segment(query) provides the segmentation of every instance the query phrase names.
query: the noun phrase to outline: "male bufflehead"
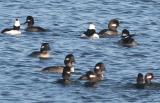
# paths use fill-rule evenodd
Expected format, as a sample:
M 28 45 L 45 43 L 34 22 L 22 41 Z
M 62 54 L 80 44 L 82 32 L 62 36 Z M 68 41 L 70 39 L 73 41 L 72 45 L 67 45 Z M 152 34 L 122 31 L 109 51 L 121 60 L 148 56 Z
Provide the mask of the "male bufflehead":
M 1 31 L 1 33 L 13 35 L 17 35 L 21 34 L 20 27 L 20 21 L 17 19 L 16 19 L 14 24 L 13 27 L 14 28 L 7 28 Z
M 50 48 L 49 43 L 42 43 L 41 46 L 40 51 L 36 51 L 32 52 L 29 56 L 43 58 L 50 58 L 50 52 L 49 54 Z
M 27 23 L 28 25 L 28 27 L 24 30 L 31 32 L 43 32 L 47 31 L 47 30 L 41 27 L 37 26 L 33 26 L 34 24 L 34 18 L 31 16 L 27 16 L 26 21 L 24 24 Z
M 86 32 L 84 32 L 81 36 L 81 38 L 94 39 L 98 39 L 99 37 L 100 36 L 96 33 L 96 29 L 94 24 L 89 24 L 89 26 Z
M 131 36 L 129 32 L 127 29 L 123 29 L 121 37 L 121 40 L 118 41 L 119 44 L 123 46 L 130 47 L 132 47 L 137 46 L 137 42 L 132 38 L 132 34 Z
M 88 71 L 78 79 L 83 80 L 88 80 L 94 82 L 92 81 L 96 82 L 102 80 L 103 80 L 103 72 L 105 71 L 105 67 L 103 63 L 101 62 L 100 62 L 96 64 L 94 68 L 94 71 Z
M 64 66 L 49 66 L 51 67 L 47 67 L 41 70 L 44 72 L 48 72 L 57 73 L 62 73 L 64 68 Z M 75 61 L 74 56 L 73 54 L 69 54 L 65 57 L 64 61 L 64 64 L 67 64 L 65 62 L 68 61 L 70 61 L 72 65 L 71 70 L 71 72 L 74 72 L 74 65 Z
M 108 25 L 108 29 L 104 29 L 102 30 L 98 33 L 100 37 L 113 36 L 118 35 L 118 33 L 117 29 L 119 26 L 119 21 L 117 19 L 113 19 L 109 21 Z

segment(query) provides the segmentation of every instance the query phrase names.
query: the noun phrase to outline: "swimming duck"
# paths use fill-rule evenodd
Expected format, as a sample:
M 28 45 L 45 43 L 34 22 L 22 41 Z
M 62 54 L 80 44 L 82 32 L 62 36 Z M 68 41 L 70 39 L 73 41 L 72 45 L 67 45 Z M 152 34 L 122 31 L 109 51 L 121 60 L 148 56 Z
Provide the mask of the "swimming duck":
M 138 88 L 145 88 L 146 85 L 150 85 L 151 84 L 151 80 L 154 78 L 153 73 L 146 73 L 145 78 L 142 73 L 139 73 L 137 77 L 137 81 L 136 86 Z
M 89 26 L 86 32 L 84 32 L 81 36 L 81 38 L 94 39 L 98 39 L 99 37 L 100 36 L 96 33 L 96 29 L 94 24 L 89 24 Z
M 96 64 L 94 68 L 94 71 L 88 71 L 78 79 L 81 80 L 86 80 L 91 81 L 94 82 L 92 81 L 96 82 L 102 80 L 103 80 L 103 76 L 104 78 L 103 73 L 105 71 L 105 67 L 103 63 L 101 62 L 100 62 Z
M 26 29 L 25 30 L 29 32 L 43 32 L 47 31 L 47 30 L 39 26 L 34 26 L 34 18 L 31 16 L 27 16 L 26 21 L 24 24 L 26 24 L 27 22 L 28 25 Z
M 71 82 L 70 78 L 71 74 L 72 62 L 72 60 L 70 59 L 66 59 L 65 61 L 64 59 L 65 67 L 63 69 L 62 75 L 62 79 L 57 80 L 57 83 L 66 84 L 70 84 Z
M 13 28 L 7 28 L 2 30 L 1 33 L 12 35 L 17 35 L 21 34 L 20 27 L 20 22 L 18 18 L 15 20 L 15 24 L 14 22 Z
M 134 47 L 138 45 L 138 43 L 132 38 L 132 34 L 131 36 L 129 32 L 127 29 L 123 29 L 122 31 L 121 40 L 118 41 L 119 44 L 123 46 L 130 47 Z
M 47 67 L 41 70 L 44 72 L 48 72 L 57 73 L 62 73 L 64 68 L 64 66 L 49 66 L 51 67 Z M 71 61 L 72 67 L 71 68 L 71 72 L 74 72 L 74 65 L 75 61 L 74 56 L 73 54 L 70 54 L 66 55 L 66 56 L 64 60 L 64 65 L 66 61 Z
M 108 29 L 104 29 L 102 30 L 98 33 L 100 37 L 114 36 L 119 34 L 118 33 L 117 29 L 119 26 L 119 21 L 117 19 L 113 19 L 109 21 L 108 25 Z
M 42 43 L 40 49 L 40 51 L 36 51 L 32 52 L 29 56 L 43 58 L 50 58 L 50 52 L 49 54 L 50 48 L 49 43 Z

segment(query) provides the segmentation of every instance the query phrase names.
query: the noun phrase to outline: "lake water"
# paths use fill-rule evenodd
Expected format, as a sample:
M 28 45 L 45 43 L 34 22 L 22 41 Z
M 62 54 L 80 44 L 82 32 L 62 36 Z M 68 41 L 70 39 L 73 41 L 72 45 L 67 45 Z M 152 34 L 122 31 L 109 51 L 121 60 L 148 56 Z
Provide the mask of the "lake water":
M 140 90 L 133 86 L 136 82 L 136 77 L 139 72 L 143 73 L 150 72 L 154 73 L 155 78 L 153 82 L 158 83 L 160 82 L 160 39 L 160 1 L 156 0 L 79 0 L 81 1 L 73 0 L 8 0 L 0 1 L 0 2 L 0 28 L 1 30 L 7 27 L 11 27 L 15 18 L 18 17 L 22 23 L 25 22 L 26 16 L 31 15 L 35 18 L 35 25 L 44 27 L 50 30 L 49 32 L 41 33 L 35 33 L 25 32 L 24 30 L 26 26 L 24 25 L 21 27 L 22 35 L 18 36 L 0 35 L 0 78 L 0 103 L 65 103 L 89 103 L 93 102 L 98 103 L 143 103 L 160 103 L 160 85 L 153 88 L 148 88 Z M 80 36 L 87 28 L 89 22 L 93 22 L 96 26 L 97 32 L 107 27 L 108 20 L 116 18 L 120 21 L 120 26 L 117 31 L 121 32 L 125 28 L 129 29 L 131 33 L 135 35 L 134 38 L 139 44 L 137 47 L 131 48 L 122 47 L 116 44 L 120 37 L 104 38 L 96 40 L 81 39 Z M 77 82 L 65 86 L 55 83 L 57 79 L 61 78 L 61 74 L 55 74 L 38 72 L 44 67 L 56 65 L 63 65 L 63 58 L 69 53 L 73 53 L 76 59 L 75 72 L 72 76 L 72 80 Z M 105 78 L 94 88 L 85 87 L 83 82 L 76 79 L 90 69 L 93 68 L 96 63 L 101 61 L 104 62 L 106 67 Z M 46 60 L 41 60 L 38 58 L 33 58 L 26 56 L 32 52 L 39 49 L 42 42 L 49 42 L 52 50 L 53 58 Z

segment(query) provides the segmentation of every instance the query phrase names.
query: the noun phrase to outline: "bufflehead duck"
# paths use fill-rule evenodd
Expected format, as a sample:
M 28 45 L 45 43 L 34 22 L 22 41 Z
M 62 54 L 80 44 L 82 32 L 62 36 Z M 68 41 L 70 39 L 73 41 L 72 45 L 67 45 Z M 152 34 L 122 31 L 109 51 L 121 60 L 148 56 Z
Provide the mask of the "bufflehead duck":
M 34 24 L 34 18 L 31 16 L 27 16 L 26 21 L 24 24 L 27 23 L 28 24 L 28 28 L 27 26 L 26 31 L 33 32 L 43 32 L 47 31 L 47 30 L 41 27 L 37 26 L 33 26 Z
M 81 38 L 94 39 L 98 39 L 99 37 L 100 36 L 96 33 L 96 29 L 94 24 L 89 24 L 89 26 L 86 32 L 84 32 L 81 36 Z
M 118 35 L 118 33 L 117 29 L 119 26 L 119 21 L 117 19 L 113 19 L 109 21 L 108 25 L 108 29 L 104 29 L 102 30 L 98 33 L 100 37 L 113 36 Z
M 96 64 L 94 68 L 94 71 L 87 71 L 86 74 L 83 75 L 78 79 L 83 80 L 96 81 L 97 81 L 103 80 L 104 75 L 103 77 L 103 72 L 105 71 L 105 67 L 103 63 L 101 62 L 100 62 Z
M 57 73 L 62 73 L 64 68 L 64 66 L 49 66 L 51 67 L 47 67 L 41 70 L 44 72 L 48 72 Z M 71 61 L 72 67 L 71 68 L 71 72 L 74 72 L 74 65 L 75 61 L 74 56 L 73 54 L 69 54 L 65 57 L 64 61 L 64 64 L 67 64 L 65 62 L 67 61 Z
M 154 77 L 153 73 L 146 73 L 145 78 L 145 84 L 149 85 L 152 84 L 151 81 Z
M 40 51 L 36 51 L 32 52 L 29 56 L 43 58 L 50 58 L 50 52 L 49 54 L 50 48 L 49 43 L 42 43 L 40 49 Z
M 71 83 L 70 77 L 71 75 L 72 70 L 71 72 L 72 64 L 72 60 L 68 59 L 66 59 L 65 61 L 64 59 L 65 67 L 63 69 L 62 75 L 62 79 L 60 79 L 57 81 L 58 83 L 67 84 Z
M 136 86 L 138 88 L 143 88 L 147 85 L 150 85 L 151 84 L 151 80 L 154 78 L 153 73 L 146 73 L 145 78 L 142 73 L 139 73 L 137 77 L 137 81 Z
M 121 40 L 118 41 L 119 44 L 123 46 L 130 47 L 132 47 L 137 46 L 137 42 L 132 38 L 132 34 L 131 36 L 129 32 L 127 29 L 123 29 L 121 37 Z
M 13 35 L 17 35 L 21 34 L 20 27 L 20 21 L 17 19 L 16 19 L 14 24 L 13 27 L 14 28 L 7 28 L 1 31 L 1 33 Z

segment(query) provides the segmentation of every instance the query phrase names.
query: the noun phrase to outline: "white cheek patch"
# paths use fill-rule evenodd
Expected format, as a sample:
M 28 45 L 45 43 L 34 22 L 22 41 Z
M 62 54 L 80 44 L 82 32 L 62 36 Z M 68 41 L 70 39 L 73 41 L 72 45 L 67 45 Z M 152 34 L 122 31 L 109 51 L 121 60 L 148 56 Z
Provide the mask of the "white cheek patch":
M 72 72 L 67 72 L 67 74 L 70 74 Z
M 128 36 L 128 34 L 123 33 L 122 36 Z
M 96 69 L 100 69 L 100 67 L 98 66 L 96 66 Z
M 27 20 L 29 22 L 32 20 Z
M 16 27 L 20 26 L 20 21 L 18 20 L 16 20 L 14 24 L 15 27 L 16 25 Z
M 41 46 L 41 48 L 44 48 L 44 46 Z
M 95 78 L 97 76 L 95 75 L 89 75 L 90 78 Z
M 64 59 L 67 60 L 69 60 L 69 58 Z
M 147 79 L 152 79 L 152 76 L 150 74 L 148 77 L 147 75 Z
M 116 27 L 117 25 L 118 24 L 113 24 L 110 26 Z

